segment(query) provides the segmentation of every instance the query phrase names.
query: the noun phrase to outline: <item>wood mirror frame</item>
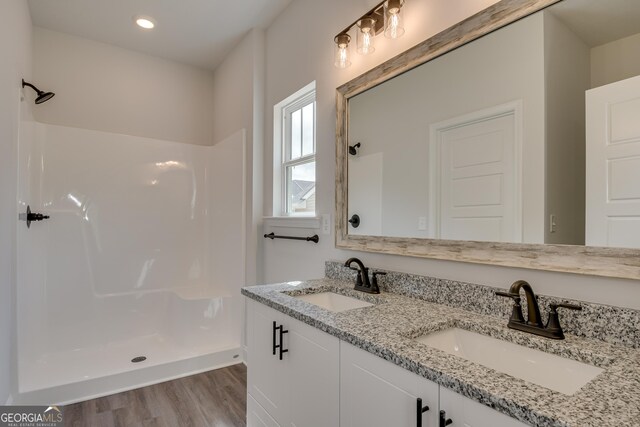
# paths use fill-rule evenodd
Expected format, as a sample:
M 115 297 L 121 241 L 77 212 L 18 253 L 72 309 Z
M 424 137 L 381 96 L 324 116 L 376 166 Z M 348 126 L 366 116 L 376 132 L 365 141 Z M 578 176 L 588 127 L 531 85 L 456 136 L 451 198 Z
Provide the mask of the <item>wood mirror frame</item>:
M 349 99 L 381 83 L 507 25 L 556 3 L 562 0 L 502 0 L 497 3 L 444 31 L 426 40 L 337 88 L 336 99 L 336 187 L 335 226 L 336 230 L 335 247 L 343 249 L 474 263 L 630 279 L 640 279 L 640 249 L 630 249 L 558 245 L 482 242 L 352 235 L 348 234 L 348 124 L 349 116 L 348 103 Z

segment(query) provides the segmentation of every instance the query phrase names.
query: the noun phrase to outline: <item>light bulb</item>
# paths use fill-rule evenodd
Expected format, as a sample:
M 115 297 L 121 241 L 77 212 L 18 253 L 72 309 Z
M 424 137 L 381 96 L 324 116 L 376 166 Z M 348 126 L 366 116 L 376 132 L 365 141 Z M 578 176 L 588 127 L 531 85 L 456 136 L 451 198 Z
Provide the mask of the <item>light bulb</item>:
M 357 49 L 358 53 L 365 55 L 375 52 L 374 42 L 375 30 L 375 19 L 368 17 L 363 19 L 358 22 L 359 30 L 357 34 Z
M 385 37 L 392 39 L 395 39 L 401 37 L 405 31 L 402 20 L 402 7 L 404 3 L 402 0 L 388 0 L 385 6 Z
M 366 54 L 367 54 L 373 51 L 371 34 L 370 31 L 363 31 L 361 53 Z

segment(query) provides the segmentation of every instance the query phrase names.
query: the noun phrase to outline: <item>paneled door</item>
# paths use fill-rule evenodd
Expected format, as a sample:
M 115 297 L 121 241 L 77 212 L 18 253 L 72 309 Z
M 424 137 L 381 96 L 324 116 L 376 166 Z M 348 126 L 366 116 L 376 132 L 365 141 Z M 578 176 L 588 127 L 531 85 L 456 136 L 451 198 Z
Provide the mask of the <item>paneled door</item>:
M 432 126 L 431 157 L 432 181 L 431 211 L 435 220 L 434 228 L 436 232 L 435 239 L 507 242 L 522 242 L 522 230 L 520 192 L 520 171 L 519 140 L 516 136 L 516 106 L 511 109 L 507 106 L 507 111 L 503 108 L 483 111 Z
M 413 427 L 437 427 L 439 401 L 437 384 L 421 377 L 352 345 L 340 342 L 340 427 L 388 427 L 392 426 Z M 424 408 L 428 410 L 418 412 L 418 408 Z
M 455 427 L 527 427 L 527 425 L 517 420 L 454 392 L 444 387 L 440 387 L 440 412 L 440 417 L 442 420 L 439 425 L 444 425 L 447 420 L 451 420 L 450 426 Z
M 586 96 L 587 125 L 586 134 L 586 243 L 589 246 L 605 246 L 635 248 L 640 248 L 640 76 L 589 90 Z

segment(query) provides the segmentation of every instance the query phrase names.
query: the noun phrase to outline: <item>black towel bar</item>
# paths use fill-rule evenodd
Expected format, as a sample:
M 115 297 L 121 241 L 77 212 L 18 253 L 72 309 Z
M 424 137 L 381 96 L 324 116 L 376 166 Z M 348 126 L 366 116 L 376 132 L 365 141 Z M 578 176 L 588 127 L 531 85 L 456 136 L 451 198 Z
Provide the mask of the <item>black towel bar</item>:
M 319 237 L 317 234 L 309 237 L 302 237 L 286 236 L 276 235 L 272 232 L 273 233 L 266 234 L 265 233 L 264 238 L 275 239 L 279 239 L 300 240 L 307 241 L 317 243 L 319 242 Z

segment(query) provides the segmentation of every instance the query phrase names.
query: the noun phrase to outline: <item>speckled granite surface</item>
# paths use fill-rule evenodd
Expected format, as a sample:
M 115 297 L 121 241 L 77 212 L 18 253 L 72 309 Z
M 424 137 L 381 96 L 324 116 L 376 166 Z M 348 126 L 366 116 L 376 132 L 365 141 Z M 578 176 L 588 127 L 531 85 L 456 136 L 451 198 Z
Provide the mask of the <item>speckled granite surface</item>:
M 501 289 L 475 284 L 377 269 L 373 270 L 387 272 L 387 276 L 380 276 L 380 288 L 386 291 L 421 299 L 426 301 L 464 309 L 473 312 L 507 319 L 511 313 L 512 300 L 496 297 L 494 293 L 498 290 L 507 291 L 508 285 Z M 592 338 L 615 344 L 640 349 L 640 311 L 631 309 L 538 295 L 542 317 L 546 322 L 549 304 L 553 302 L 569 302 L 583 306 L 582 311 L 559 310 L 562 325 L 565 332 L 581 337 Z M 347 280 L 354 280 L 356 273 L 338 262 L 328 261 L 325 265 L 325 274 L 327 278 Z
M 632 348 L 571 335 L 565 341 L 555 341 L 508 329 L 506 325 L 508 315 L 492 316 L 447 305 L 434 303 L 389 291 L 373 297 L 353 290 L 352 280 L 326 279 L 249 287 L 242 289 L 244 295 L 328 333 L 419 375 L 533 426 L 584 427 L 640 427 L 640 351 Z M 605 370 L 571 397 L 507 375 L 429 347 L 412 339 L 425 334 L 453 326 L 465 329 L 595 365 Z M 292 297 L 296 295 L 331 291 L 369 301 L 375 304 L 369 307 L 335 313 Z M 386 289 L 393 288 L 390 281 L 394 276 L 386 276 Z

